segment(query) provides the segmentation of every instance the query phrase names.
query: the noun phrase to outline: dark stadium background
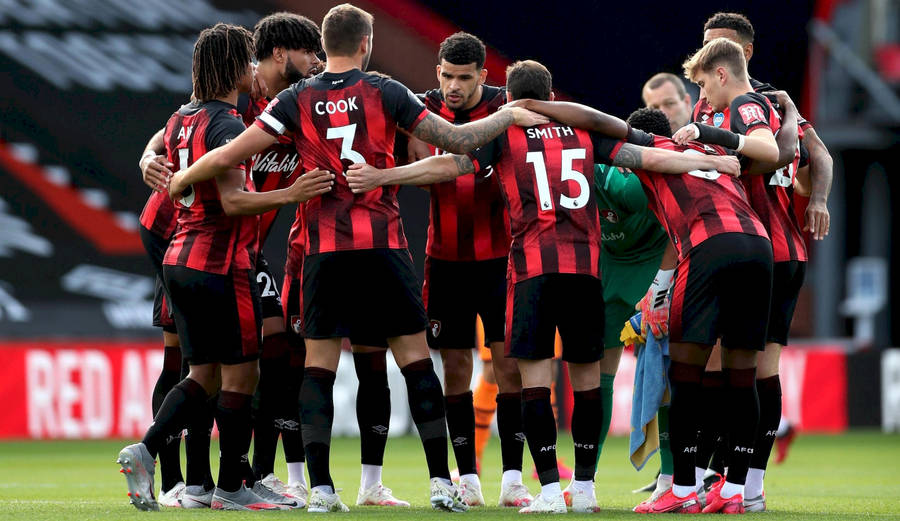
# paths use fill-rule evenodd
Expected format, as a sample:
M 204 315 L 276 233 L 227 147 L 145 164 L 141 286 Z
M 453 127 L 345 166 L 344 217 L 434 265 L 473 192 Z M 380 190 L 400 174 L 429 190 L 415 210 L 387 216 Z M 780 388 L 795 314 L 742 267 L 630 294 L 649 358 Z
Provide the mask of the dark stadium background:
M 149 27 L 118 17 L 78 25 L 56 14 L 34 25 L 0 7 L 0 85 L 0 212 L 19 218 L 16 231 L 44 238 L 25 251 L 16 234 L 0 244 L 0 304 L 10 297 L 27 311 L 0 307 L 0 341 L 51 339 L 131 339 L 157 341 L 158 332 L 140 321 L 148 301 L 150 267 L 131 227 L 149 193 L 136 166 L 145 142 L 188 97 L 189 54 L 174 54 L 156 59 L 183 90 L 126 86 L 130 76 L 159 80 L 138 55 L 117 60 L 112 79 L 102 88 L 89 88 L 78 82 L 56 86 L 35 70 L 52 73 L 60 67 L 52 61 L 24 64 L 10 55 L 9 38 L 23 41 L 32 33 L 62 40 L 75 33 L 96 37 L 194 39 L 201 28 L 220 19 L 171 19 L 151 1 L 158 25 Z M 558 94 L 622 117 L 641 105 L 640 90 L 644 81 L 660 70 L 679 73 L 681 62 L 701 44 L 703 22 L 716 10 L 737 10 L 748 15 L 757 33 L 751 75 L 789 91 L 806 116 L 810 116 L 841 168 L 829 203 L 836 221 L 832 238 L 812 249 L 813 262 L 794 325 L 794 338 L 808 342 L 853 336 L 853 322 L 837 313 L 843 293 L 845 261 L 864 253 L 871 228 L 863 195 L 865 174 L 873 163 L 889 166 L 898 151 L 897 122 L 869 124 L 866 118 L 878 107 L 856 85 L 850 92 L 850 121 L 882 137 L 862 143 L 852 131 L 843 132 L 837 115 L 821 112 L 809 95 L 822 80 L 822 70 L 809 71 L 810 22 L 816 12 L 829 12 L 846 1 L 595 2 L 591 1 L 537 2 L 366 0 L 356 4 L 375 13 L 374 54 L 370 68 L 386 72 L 419 92 L 436 86 L 434 67 L 439 42 L 457 28 L 479 35 L 492 50 L 488 65 L 493 83 L 502 82 L 504 64 L 514 59 L 535 58 L 550 67 Z M 898 344 L 900 306 L 890 306 L 900 281 L 892 279 L 887 307 L 877 315 L 873 349 L 850 360 L 847 371 L 858 372 L 870 387 L 851 385 L 851 401 L 870 403 L 857 422 L 880 423 L 878 372 L 880 349 Z M 224 11 L 224 19 L 252 26 L 261 15 L 288 8 L 318 21 L 335 2 L 275 0 L 251 2 L 189 0 L 184 7 L 210 4 Z M 427 195 L 418 189 L 401 190 L 401 207 L 410 247 L 421 273 L 427 218 Z M 90 78 L 110 74 L 102 54 L 79 54 L 77 47 L 65 47 L 51 53 Z M 283 209 L 264 252 L 280 278 L 292 209 Z M 889 267 L 897 257 L 900 241 L 892 241 L 900 212 L 890 214 L 890 203 L 876 221 Z M 888 201 L 899 200 L 900 181 L 889 171 L 884 195 Z M 64 165 L 66 174 L 53 178 L 53 174 L 55 165 Z M 821 248 L 827 248 L 827 262 L 818 262 Z M 835 344 L 852 348 L 852 341 L 838 340 Z

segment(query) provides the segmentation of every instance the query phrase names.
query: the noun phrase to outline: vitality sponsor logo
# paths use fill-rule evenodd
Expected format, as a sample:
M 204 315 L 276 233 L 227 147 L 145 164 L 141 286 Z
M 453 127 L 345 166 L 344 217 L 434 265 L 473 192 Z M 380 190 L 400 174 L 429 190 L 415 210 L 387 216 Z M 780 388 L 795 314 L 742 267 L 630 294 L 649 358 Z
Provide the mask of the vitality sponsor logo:
M 255 182 L 257 180 L 255 174 L 260 173 L 280 172 L 284 177 L 289 177 L 296 169 L 299 165 L 299 156 L 296 152 L 281 154 L 279 151 L 271 150 L 264 155 L 261 153 L 255 154 L 252 158 L 252 169 L 251 174 Z

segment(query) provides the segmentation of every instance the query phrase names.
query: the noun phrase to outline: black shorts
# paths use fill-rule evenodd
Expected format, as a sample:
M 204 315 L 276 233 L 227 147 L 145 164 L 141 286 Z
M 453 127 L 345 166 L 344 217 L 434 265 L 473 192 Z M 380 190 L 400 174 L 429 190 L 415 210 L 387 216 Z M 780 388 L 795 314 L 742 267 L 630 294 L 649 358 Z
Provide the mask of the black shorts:
M 410 254 L 407 249 L 368 249 L 324 253 L 306 256 L 303 265 L 302 285 L 303 293 L 303 332 L 305 338 L 314 339 L 333 338 L 380 339 L 419 333 L 427 327 L 427 321 L 421 296 L 420 284 L 416 276 Z
M 260 351 L 262 324 L 258 287 L 254 279 L 253 270 L 235 270 L 225 275 L 204 272 L 181 266 L 164 265 L 165 280 L 170 294 L 183 355 L 193 366 L 208 363 L 236 364 L 258 359 Z
M 152 326 L 160 327 L 165 331 L 171 333 L 177 333 L 172 311 L 166 296 L 166 289 L 163 280 L 163 273 L 162 262 L 170 241 L 157 235 L 140 225 L 139 231 L 142 242 L 147 254 L 156 273 L 154 293 Z
M 282 291 L 283 298 L 282 303 L 285 327 L 294 338 L 293 343 L 299 342 L 301 346 L 303 345 L 302 334 L 302 284 L 300 278 L 293 278 L 286 275 L 283 282 Z M 352 337 L 349 342 L 354 345 L 361 345 L 373 347 L 379 347 L 387 349 L 388 345 L 385 338 Z
M 804 283 L 807 263 L 798 261 L 776 262 L 773 267 L 773 280 L 770 312 L 768 322 L 768 331 L 766 341 L 772 343 L 777 343 L 783 346 L 787 344 L 790 327 L 800 291 Z
M 480 261 L 449 261 L 425 257 L 425 281 L 423 289 L 423 297 L 429 322 L 427 337 L 429 346 L 435 349 L 471 349 L 475 347 L 476 329 L 476 315 L 480 316 L 484 330 L 484 342 L 487 347 L 493 342 L 503 342 L 505 334 L 505 314 L 508 259 L 502 258 Z
M 558 329 L 562 344 L 562 360 L 574 363 L 588 363 L 600 360 L 604 354 L 604 322 L 605 318 L 602 283 L 598 278 L 588 275 L 553 273 L 530 278 L 507 287 L 506 356 L 516 358 L 534 360 L 551 359 L 554 355 L 555 334 Z
M 772 245 L 766 238 L 742 233 L 726 233 L 713 236 L 692 249 L 686 258 L 678 266 L 673 287 L 670 311 L 670 341 L 712 345 L 721 337 L 723 347 L 731 349 L 764 350 L 772 286 Z
M 281 317 L 283 313 L 281 298 L 276 280 L 263 254 L 260 252 L 257 257 L 256 270 L 256 281 L 260 298 L 263 319 L 274 317 Z

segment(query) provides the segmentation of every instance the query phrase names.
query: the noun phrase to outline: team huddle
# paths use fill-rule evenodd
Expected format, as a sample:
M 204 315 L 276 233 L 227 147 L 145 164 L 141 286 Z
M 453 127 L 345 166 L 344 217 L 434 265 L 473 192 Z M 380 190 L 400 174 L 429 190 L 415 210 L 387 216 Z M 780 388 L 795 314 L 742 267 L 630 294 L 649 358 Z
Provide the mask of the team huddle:
M 311 512 L 348 512 L 332 481 L 329 464 L 336 373 L 343 343 L 349 340 L 359 384 L 356 403 L 362 469 L 356 505 L 410 507 L 381 482 L 391 412 L 385 355 L 389 348 L 406 382 L 410 412 L 424 448 L 432 508 L 459 513 L 485 504 L 479 474 L 485 432 L 496 409 L 503 471 L 498 505 L 529 513 L 598 512 L 593 479 L 610 424 L 613 383 L 623 349 L 618 331 L 639 310 L 642 335 L 668 340 L 670 403 L 659 406 L 660 473 L 650 497 L 633 509 L 640 513 L 758 512 L 766 509 L 762 481 L 781 417 L 779 354 L 785 343 L 807 262 L 804 230 L 819 240 L 827 234 L 831 163 L 827 150 L 787 95 L 748 76 L 754 29 L 743 15 L 719 12 L 705 23 L 703 47 L 684 63 L 684 75 L 702 89 L 694 108 L 680 78 L 663 72 L 650 79 L 641 91 L 646 105 L 624 121 L 584 105 L 553 101 L 551 73 L 536 60 L 517 61 L 507 69 L 505 87 L 486 86 L 485 46 L 472 34 L 456 33 L 441 43 L 436 70 L 439 87 L 418 96 L 390 76 L 366 71 L 373 46 L 373 17 L 352 4 L 332 7 L 320 26 L 300 15 L 279 12 L 261 19 L 253 30 L 220 23 L 201 32 L 193 52 L 191 102 L 179 108 L 148 144 L 139 166 L 153 191 L 141 215 L 141 236 L 158 275 L 153 324 L 163 329 L 165 363 L 153 394 L 154 419 L 141 442 L 123 448 L 118 457 L 133 506 L 146 511 L 164 506 L 237 510 L 307 509 Z M 431 192 L 424 288 L 417 278 L 399 214 L 399 186 L 418 185 Z M 573 392 L 571 424 L 575 460 L 570 483 L 563 489 L 556 449 L 557 427 L 552 399 L 555 356 L 566 362 Z M 280 207 L 297 203 L 281 291 L 261 252 Z M 541 486 L 533 496 L 521 479 L 526 442 Z M 219 431 L 219 476 L 210 471 L 210 437 L 214 423 Z M 277 439 L 281 438 L 288 472 L 286 483 L 274 475 Z M 472 395 L 473 349 L 478 349 L 487 370 Z M 433 367 L 430 348 L 441 354 L 443 387 Z M 186 473 L 181 472 L 180 443 L 185 430 Z M 160 460 L 161 496 L 155 495 L 156 459 Z M 450 440 L 458 469 L 448 468 Z M 798 209 L 798 196 L 810 197 L 806 210 Z

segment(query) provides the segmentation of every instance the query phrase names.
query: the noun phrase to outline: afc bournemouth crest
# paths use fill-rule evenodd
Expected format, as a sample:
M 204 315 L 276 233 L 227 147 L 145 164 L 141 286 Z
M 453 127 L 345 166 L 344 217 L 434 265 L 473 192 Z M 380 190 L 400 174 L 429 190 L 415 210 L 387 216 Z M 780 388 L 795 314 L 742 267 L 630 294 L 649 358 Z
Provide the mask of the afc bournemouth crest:
M 724 113 L 720 112 L 714 114 L 713 119 L 713 123 L 715 127 L 720 127 L 724 121 Z
M 441 330 L 441 322 L 438 320 L 431 320 L 430 323 L 430 330 L 433 337 L 438 337 Z
M 600 209 L 600 215 L 610 223 L 618 223 L 619 219 L 618 215 L 612 210 L 608 209 Z
M 298 315 L 292 315 L 290 318 L 290 323 L 291 327 L 295 334 L 301 334 L 301 317 Z

